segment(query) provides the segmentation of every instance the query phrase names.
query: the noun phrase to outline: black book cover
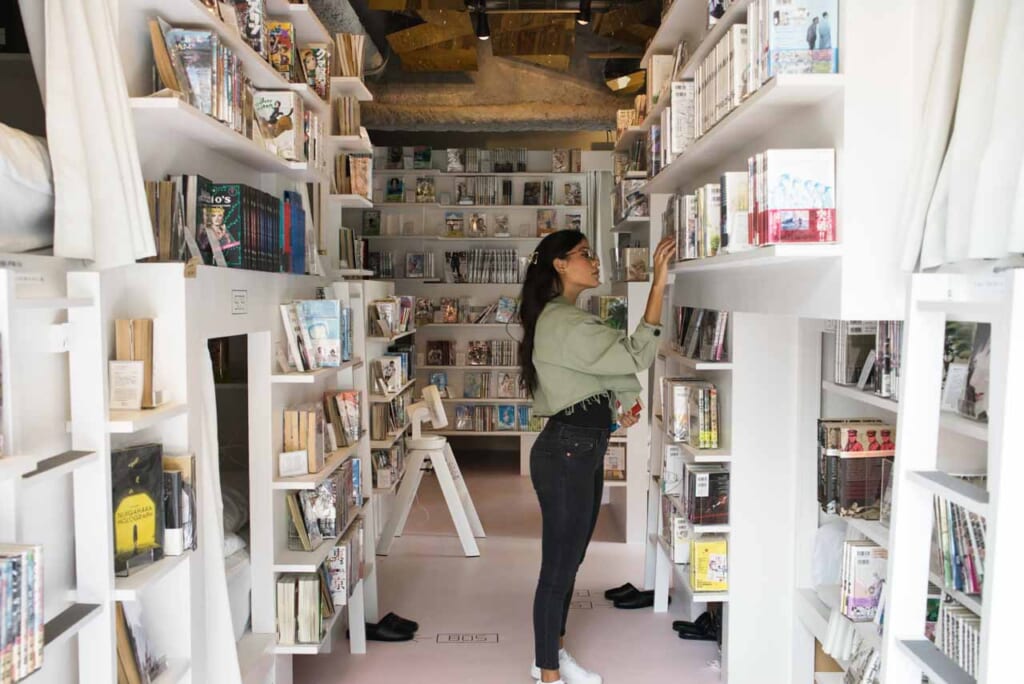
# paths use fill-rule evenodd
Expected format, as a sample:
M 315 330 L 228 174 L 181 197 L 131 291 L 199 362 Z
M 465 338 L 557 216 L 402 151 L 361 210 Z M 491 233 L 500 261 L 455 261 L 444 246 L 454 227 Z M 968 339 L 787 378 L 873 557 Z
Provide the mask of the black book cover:
M 115 562 L 115 571 L 121 573 L 128 571 L 131 566 L 157 560 L 163 557 L 164 510 L 164 494 L 162 460 L 162 446 L 158 444 L 145 444 L 111 452 L 112 495 Z

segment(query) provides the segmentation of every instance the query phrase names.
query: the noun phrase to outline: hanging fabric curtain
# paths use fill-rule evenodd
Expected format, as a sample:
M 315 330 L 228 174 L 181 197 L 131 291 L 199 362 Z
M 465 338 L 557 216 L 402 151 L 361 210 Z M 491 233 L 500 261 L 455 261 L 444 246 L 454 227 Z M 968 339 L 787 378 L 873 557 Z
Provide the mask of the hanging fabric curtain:
M 914 35 L 922 44 L 922 58 L 932 66 L 921 116 L 920 132 L 902 217 L 909 233 L 902 262 L 905 270 L 926 269 L 970 259 L 1000 259 L 1011 253 L 1024 251 L 1024 200 L 1020 200 L 1024 154 L 1024 128 L 1019 124 L 1024 110 L 1024 92 L 1018 86 L 1024 66 L 1024 3 L 1007 0 L 941 0 L 925 10 L 938 13 L 937 38 Z
M 55 198 L 54 253 L 59 256 L 91 259 L 99 269 L 125 265 L 156 253 L 145 195 L 117 36 L 116 0 L 45 0 L 45 96 L 47 135 L 54 176 Z
M 224 684 L 240 684 L 241 677 L 236 651 L 224 561 L 223 504 L 220 481 L 216 394 L 212 363 L 206 349 L 201 355 L 202 363 L 197 412 L 201 416 L 200 443 L 196 450 L 197 474 L 199 485 L 199 540 L 201 561 L 200 578 L 193 580 L 193 587 L 203 587 L 203 614 L 200 618 L 205 626 L 205 671 L 193 673 L 194 681 Z

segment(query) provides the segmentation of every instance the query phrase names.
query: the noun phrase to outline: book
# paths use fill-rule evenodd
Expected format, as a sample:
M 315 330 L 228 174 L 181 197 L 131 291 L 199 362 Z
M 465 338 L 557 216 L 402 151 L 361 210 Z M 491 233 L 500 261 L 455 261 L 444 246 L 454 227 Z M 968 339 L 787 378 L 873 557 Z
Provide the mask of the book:
M 293 161 L 306 161 L 304 150 L 304 134 L 302 125 L 304 114 L 303 104 L 300 95 L 294 91 L 284 90 L 257 90 L 253 96 L 253 110 L 263 142 L 267 148 L 282 158 Z
M 43 663 L 45 621 L 44 610 L 43 549 L 41 545 L 0 544 L 0 681 L 9 682 L 22 680 L 41 668 Z
M 458 211 L 445 211 L 445 217 L 446 237 L 460 237 L 464 236 L 464 216 L 462 212 Z
M 137 361 L 142 363 L 141 386 L 141 407 L 146 408 L 152 408 L 156 406 L 156 394 L 154 384 L 154 319 L 117 319 L 115 323 L 115 361 Z
M 435 178 L 428 176 L 426 177 L 417 177 L 416 182 L 416 188 L 415 201 L 418 203 L 436 203 L 437 200 L 436 195 Z
M 498 398 L 520 398 L 520 391 L 521 379 L 520 374 L 516 373 L 501 372 L 498 377 L 498 390 L 497 394 Z
M 404 202 L 404 180 L 400 177 L 388 177 L 385 194 L 385 202 Z
M 421 278 L 425 277 L 425 261 L 426 255 L 423 253 L 406 253 L 405 278 Z
M 692 589 L 697 592 L 708 591 L 728 591 L 728 543 L 726 537 L 712 536 L 706 536 L 699 538 L 692 539 L 690 543 L 690 584 Z
M 620 481 L 626 479 L 626 450 L 624 445 L 611 444 L 607 448 L 604 458 L 604 478 L 607 480 L 616 480 Z
M 449 398 L 448 382 L 447 373 L 443 371 L 430 372 L 429 379 L 429 383 L 437 388 L 441 398 Z
M 499 297 L 495 314 L 495 321 L 499 323 L 506 323 L 513 322 L 516 318 L 518 314 L 518 304 L 517 299 L 509 296 L 503 295 Z
M 376 236 L 381 234 L 381 210 L 364 210 L 362 214 L 362 230 L 361 234 L 364 236 Z
M 532 424 L 532 407 L 528 405 L 519 405 L 517 408 L 517 423 L 519 431 L 530 431 Z
M 778 149 L 764 151 L 760 165 L 756 164 L 758 177 L 754 182 L 763 186 L 757 201 L 757 244 L 801 242 L 834 242 L 836 238 L 834 149 L 829 148 L 819 149 Z
M 778 74 L 797 73 L 834 73 L 838 72 L 839 26 L 838 0 L 769 0 L 767 10 L 772 20 L 766 23 L 768 56 L 767 71 L 768 78 Z
M 468 372 L 464 374 L 463 383 L 463 398 L 487 398 L 489 395 L 490 377 L 490 373 L 484 372 Z
M 991 323 L 978 323 L 974 332 L 963 397 L 959 404 L 959 412 L 967 417 L 987 422 L 989 400 L 991 349 Z
M 537 236 L 542 237 L 556 231 L 557 230 L 556 219 L 556 211 L 552 209 L 537 209 Z
M 446 152 L 446 160 L 447 158 L 446 171 L 449 173 L 464 173 L 466 169 L 465 166 L 465 150 L 461 148 L 448 148 Z
M 490 365 L 489 346 L 486 341 L 470 340 L 468 345 L 466 361 L 468 365 Z
M 329 45 L 317 43 L 311 43 L 299 50 L 303 79 L 317 94 L 323 101 L 330 101 L 331 55 Z
M 198 522 L 198 493 L 196 489 L 196 475 L 195 454 L 164 454 L 162 460 L 162 467 L 165 474 L 172 473 L 180 475 L 180 484 L 178 509 L 181 525 L 181 550 L 195 550 L 198 546 L 197 526 Z
M 523 205 L 538 205 L 542 204 L 541 199 L 542 186 L 540 182 L 536 181 L 528 181 L 524 183 Z
M 112 506 L 114 545 L 114 572 L 121 576 L 129 574 L 138 567 L 161 559 L 164 554 L 164 512 L 162 447 L 158 444 L 150 443 L 111 451 Z
M 563 204 L 569 206 L 580 206 L 582 203 L 582 195 L 581 184 L 578 182 L 567 182 L 563 184 Z
M 256 53 L 265 59 L 269 58 L 269 51 L 266 21 L 267 15 L 264 0 L 234 0 L 234 7 L 239 28 L 242 37 Z
M 414 146 L 413 151 L 413 169 L 430 169 L 432 162 L 432 149 L 428 146 Z
M 287 79 L 291 80 L 292 71 L 295 67 L 296 52 L 295 47 L 295 33 L 294 26 L 291 22 L 279 21 L 267 21 L 266 25 L 269 57 L 270 64 Z
M 513 405 L 503 405 L 497 405 L 497 420 L 495 427 L 498 431 L 512 430 L 516 430 L 516 407 Z

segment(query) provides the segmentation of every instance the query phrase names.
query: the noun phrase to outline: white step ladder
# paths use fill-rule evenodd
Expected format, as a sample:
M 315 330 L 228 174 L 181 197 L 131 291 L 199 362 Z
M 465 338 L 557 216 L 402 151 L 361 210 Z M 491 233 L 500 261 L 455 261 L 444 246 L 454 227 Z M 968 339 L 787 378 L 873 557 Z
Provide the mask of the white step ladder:
M 993 684 L 1019 680 L 1024 677 L 1017 652 L 1024 601 L 1018 579 L 1024 558 L 1020 527 L 1024 520 L 1024 388 L 1024 270 L 993 271 L 969 274 L 917 274 L 912 277 L 907 310 L 893 492 L 886 607 L 884 619 L 882 682 L 919 682 L 923 673 L 933 682 L 959 683 L 976 681 L 924 637 L 934 494 L 938 494 L 984 517 L 987 523 L 985 569 L 981 617 L 981 653 L 977 682 Z M 992 323 L 988 413 L 987 492 L 938 470 L 938 448 L 943 350 L 946 319 Z

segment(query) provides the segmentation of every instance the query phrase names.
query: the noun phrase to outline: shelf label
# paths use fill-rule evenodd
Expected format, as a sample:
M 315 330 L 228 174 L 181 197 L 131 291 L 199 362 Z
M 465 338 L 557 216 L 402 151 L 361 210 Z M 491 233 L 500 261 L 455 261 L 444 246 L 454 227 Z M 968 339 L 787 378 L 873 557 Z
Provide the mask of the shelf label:
M 247 315 L 247 290 L 231 290 L 231 311 L 232 315 Z

